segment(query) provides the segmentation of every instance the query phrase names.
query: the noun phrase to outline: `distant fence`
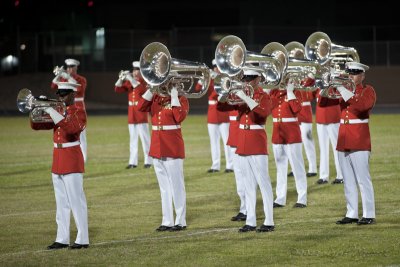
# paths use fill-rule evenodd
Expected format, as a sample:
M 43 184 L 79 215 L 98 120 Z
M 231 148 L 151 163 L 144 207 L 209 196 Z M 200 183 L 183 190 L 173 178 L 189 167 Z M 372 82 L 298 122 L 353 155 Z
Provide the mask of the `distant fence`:
M 0 57 L 2 61 L 0 75 L 51 71 L 55 65 L 62 65 L 66 57 L 74 57 L 81 61 L 80 71 L 99 72 L 116 71 L 129 68 L 132 61 L 138 59 L 143 48 L 149 43 L 155 41 L 164 43 L 170 50 L 173 57 L 188 60 L 204 62 L 209 65 L 213 57 L 217 43 L 224 36 L 230 34 L 239 36 L 244 42 L 248 50 L 259 51 L 269 42 L 276 41 L 285 44 L 291 41 L 297 41 L 304 43 L 310 34 L 316 31 L 322 31 L 328 34 L 333 42 L 342 45 L 356 48 L 363 63 L 370 65 L 391 67 L 400 65 L 400 41 L 385 41 L 386 33 L 395 31 L 400 32 L 400 27 L 335 27 L 324 28 L 306 27 L 268 27 L 248 26 L 246 27 L 203 28 L 177 28 L 167 31 L 117 30 L 99 28 L 88 31 L 64 32 L 49 32 L 27 33 L 17 31 L 15 35 L 1 41 L 6 44 L 7 49 L 1 52 Z M 11 67 L 7 63 L 6 56 L 13 55 L 19 63 L 10 61 Z

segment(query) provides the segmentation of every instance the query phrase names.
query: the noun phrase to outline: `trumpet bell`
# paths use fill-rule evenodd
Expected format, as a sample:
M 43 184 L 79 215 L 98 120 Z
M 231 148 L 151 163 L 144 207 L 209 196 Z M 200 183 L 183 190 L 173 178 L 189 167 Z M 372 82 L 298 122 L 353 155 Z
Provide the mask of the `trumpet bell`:
M 305 59 L 305 49 L 304 45 L 298 42 L 294 41 L 291 42 L 285 45 L 285 47 L 288 53 L 289 58 L 301 59 Z
M 308 37 L 308 38 L 305 45 L 305 52 L 306 58 L 317 62 L 322 65 L 329 61 L 332 49 L 332 43 L 328 35 L 322 32 L 316 32 L 312 34 Z
M 23 113 L 27 113 L 32 110 L 32 101 L 34 98 L 30 90 L 26 88 L 20 90 L 17 96 L 17 107 L 19 111 Z
M 234 76 L 240 73 L 246 61 L 246 48 L 242 40 L 236 36 L 230 35 L 220 40 L 217 46 L 215 53 L 215 57 L 217 66 L 221 73 L 227 74 L 229 76 Z
M 171 68 L 171 56 L 166 46 L 161 43 L 157 42 L 153 42 L 146 46 L 143 50 L 140 59 L 140 71 L 142 76 L 146 82 L 150 84 L 155 86 L 160 85 L 166 81 Z

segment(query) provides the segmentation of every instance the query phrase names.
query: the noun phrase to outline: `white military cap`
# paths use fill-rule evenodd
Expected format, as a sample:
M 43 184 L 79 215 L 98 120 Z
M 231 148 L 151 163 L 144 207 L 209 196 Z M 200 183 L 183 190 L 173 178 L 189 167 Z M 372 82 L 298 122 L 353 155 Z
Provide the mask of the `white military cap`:
M 358 62 L 347 62 L 345 65 L 345 69 L 347 73 L 352 74 L 358 74 L 366 71 L 370 68 L 366 65 Z
M 80 62 L 78 60 L 74 59 L 66 59 L 65 62 L 66 65 L 69 66 L 73 65 L 74 66 L 79 66 L 80 64 Z
M 216 60 L 214 58 L 212 61 L 212 66 L 216 66 L 217 64 L 216 65 Z
M 77 91 L 77 87 L 81 85 L 80 84 L 68 82 L 59 82 L 57 83 L 58 89 L 59 90 L 70 90 Z
M 243 73 L 244 75 L 249 76 L 261 76 L 260 73 L 250 69 L 245 69 Z
M 132 64 L 133 68 L 140 68 L 140 62 L 138 61 L 133 61 Z

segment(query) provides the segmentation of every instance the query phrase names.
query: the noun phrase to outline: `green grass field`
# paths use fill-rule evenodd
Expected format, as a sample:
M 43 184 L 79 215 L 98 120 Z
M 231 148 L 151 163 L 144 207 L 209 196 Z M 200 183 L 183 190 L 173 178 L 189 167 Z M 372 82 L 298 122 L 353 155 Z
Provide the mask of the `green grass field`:
M 46 251 L 46 246 L 54 241 L 56 233 L 54 194 L 50 174 L 52 155 L 52 131 L 31 131 L 27 117 L 0 117 L 0 254 L 0 266 L 129 266 L 264 266 L 269 265 L 290 266 L 321 265 L 340 266 L 400 266 L 400 115 L 373 115 L 370 122 L 373 150 L 370 162 L 376 200 L 377 224 L 368 226 L 347 225 L 339 226 L 334 223 L 345 215 L 345 199 L 342 185 L 316 185 L 316 177 L 308 178 L 308 207 L 304 209 L 291 208 L 297 199 L 293 178 L 288 178 L 288 202 L 285 208 L 274 210 L 276 229 L 273 233 L 238 233 L 238 229 L 243 223 L 230 221 L 231 216 L 236 215 L 239 201 L 232 173 L 207 174 L 206 170 L 211 166 L 209 141 L 205 116 L 191 116 L 182 124 L 187 156 L 184 163 L 185 182 L 187 194 L 187 230 L 176 233 L 159 233 L 154 230 L 161 224 L 161 203 L 158 185 L 153 168 L 143 169 L 143 154 L 139 158 L 139 169 L 125 170 L 128 159 L 128 132 L 126 116 L 90 116 L 88 127 L 88 156 L 84 184 L 89 210 L 89 232 L 91 245 L 89 249 L 74 251 L 68 250 Z M 276 179 L 276 169 L 270 144 L 269 172 L 275 191 Z M 261 197 L 258 193 L 257 214 L 259 226 L 264 221 Z M 71 215 L 71 242 L 75 241 L 76 229 Z M 331 154 L 331 180 L 336 177 Z M 267 133 L 270 141 L 271 133 L 271 121 L 267 125 Z M 317 131 L 314 126 L 314 139 Z

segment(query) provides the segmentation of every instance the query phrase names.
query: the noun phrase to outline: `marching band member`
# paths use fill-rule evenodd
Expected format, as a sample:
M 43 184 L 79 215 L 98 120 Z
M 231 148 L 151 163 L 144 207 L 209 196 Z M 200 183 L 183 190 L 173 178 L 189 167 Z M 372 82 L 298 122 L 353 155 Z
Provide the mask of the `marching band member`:
M 315 99 L 315 91 L 299 90 L 301 96 L 302 102 L 302 109 L 297 115 L 300 126 L 301 135 L 308 163 L 308 171 L 306 175 L 308 177 L 312 177 L 317 175 L 316 153 L 314 141 L 312 134 L 312 128 L 313 118 L 311 102 Z M 302 82 L 302 86 L 310 86 L 315 80 L 310 72 L 310 77 L 308 77 Z
M 84 98 L 87 85 L 87 81 L 85 77 L 82 76 L 77 73 L 78 67 L 81 63 L 75 59 L 65 59 L 65 63 L 67 67 L 66 72 L 60 72 L 53 80 L 51 84 L 51 88 L 56 91 L 58 87 L 57 84 L 59 82 L 71 82 L 76 83 L 81 85 L 77 89 L 75 100 L 75 104 L 78 108 L 83 110 L 86 117 L 86 112 Z M 85 163 L 87 160 L 87 139 L 86 128 L 80 133 L 80 144 L 84 159 Z
M 277 172 L 276 198 L 274 202 L 274 208 L 282 207 L 286 205 L 287 189 L 287 178 L 288 160 L 293 170 L 295 180 L 296 188 L 298 195 L 297 203 L 293 206 L 296 208 L 304 208 L 307 204 L 307 183 L 303 157 L 302 152 L 302 142 L 300 129 L 297 116 L 301 109 L 301 97 L 300 92 L 294 92 L 294 85 L 290 80 L 286 89 L 275 89 L 271 90 L 270 95 L 272 102 L 273 128 L 272 143 Z
M 152 164 L 152 158 L 148 155 L 150 144 L 150 135 L 148 125 L 148 112 L 141 112 L 138 108 L 138 104 L 141 97 L 146 92 L 146 83 L 140 73 L 139 66 L 139 61 L 132 62 L 133 68 L 131 73 L 123 73 L 119 78 L 115 84 L 115 92 L 120 93 L 128 93 L 128 126 L 130 138 L 130 155 L 127 169 L 136 168 L 138 164 L 138 139 L 140 138 L 144 155 L 144 168 L 150 168 Z
M 162 224 L 155 230 L 160 231 L 178 231 L 186 229 L 186 195 L 184 182 L 183 163 L 185 156 L 184 143 L 181 131 L 181 124 L 187 116 L 189 109 L 189 103 L 186 97 L 178 95 L 178 90 L 174 86 L 170 91 L 170 95 L 164 96 L 160 94 L 153 94 L 154 87 L 149 89 L 142 95 L 137 108 L 143 112 L 150 112 L 152 120 L 152 131 L 149 155 L 153 158 L 153 162 L 161 193 L 162 207 Z M 176 217 L 174 222 L 173 218 L 174 206 Z
M 329 143 L 331 144 L 333 152 L 335 165 L 336 169 L 336 178 L 331 184 L 343 184 L 343 176 L 339 165 L 338 156 L 338 151 L 337 153 L 336 148 L 338 137 L 339 126 L 340 118 L 340 108 L 338 99 L 333 99 L 325 97 L 321 97 L 321 90 L 317 89 L 317 94 L 316 119 L 317 127 L 317 131 L 319 143 L 320 153 L 320 164 L 319 179 L 316 184 L 324 184 L 328 183 L 329 177 Z
M 85 110 L 77 106 L 74 102 L 79 84 L 64 82 L 59 82 L 57 92 L 59 100 L 64 102 L 67 105 L 66 114 L 61 114 L 51 107 L 45 109 L 52 119 L 54 123 L 54 132 L 53 136 L 54 144 L 52 172 L 52 177 L 56 202 L 56 208 L 57 236 L 55 242 L 46 248 L 51 250 L 65 248 L 69 246 L 70 238 L 70 216 L 71 210 L 74 217 L 77 228 L 77 236 L 74 244 L 69 247 L 72 249 L 89 248 L 88 223 L 87 206 L 85 194 L 83 188 L 83 183 L 84 161 L 79 139 L 80 133 L 86 128 L 86 115 Z
M 237 109 L 239 114 L 238 117 L 239 125 L 236 154 L 238 155 L 239 168 L 242 175 L 245 188 L 245 199 L 247 215 L 245 225 L 239 229 L 239 232 L 247 232 L 256 230 L 256 207 L 257 185 L 259 186 L 262 197 L 265 217 L 263 225 L 257 229 L 258 232 L 269 232 L 274 230 L 273 211 L 273 196 L 272 187 L 268 171 L 268 159 L 267 138 L 265 130 L 266 117 L 271 113 L 271 105 L 269 97 L 262 89 L 259 85 L 261 78 L 258 72 L 251 70 L 245 70 L 242 80 L 254 88 L 254 94 L 252 98 L 248 96 L 240 89 L 235 95 L 243 100 L 245 104 L 237 105 L 230 105 L 226 103 L 219 103 L 225 100 L 221 97 L 218 105 L 218 109 L 226 111 Z
M 374 191 L 369 169 L 369 161 L 371 150 L 371 140 L 368 121 L 372 109 L 376 100 L 376 95 L 373 87 L 369 85 L 364 85 L 365 73 L 370 67 L 357 62 L 348 62 L 346 65 L 346 70 L 356 87 L 354 93 L 339 85 L 337 88 L 342 97 L 340 100 L 341 116 L 337 146 L 339 163 L 344 177 L 344 188 L 347 205 L 347 212 L 344 218 L 338 221 L 337 224 L 347 224 L 355 222 L 359 225 L 371 224 L 375 223 L 375 208 Z M 362 218 L 358 221 L 358 187 L 360 191 L 363 211 Z
M 238 116 L 239 114 L 237 110 L 229 111 L 229 118 L 230 122 L 229 127 L 229 132 L 227 144 L 231 152 L 232 158 L 232 162 L 236 184 L 237 192 L 240 200 L 239 213 L 231 218 L 232 221 L 245 221 L 247 217 L 246 205 L 245 186 L 245 182 L 244 177 L 241 172 L 239 158 L 238 154 L 236 154 L 238 138 L 239 126 Z
M 222 111 L 217 110 L 217 102 L 218 95 L 214 89 L 214 83 L 215 79 L 220 73 L 216 65 L 215 58 L 212 61 L 213 68 L 212 75 L 213 78 L 210 82 L 208 89 L 208 110 L 207 114 L 208 131 L 210 139 L 211 153 L 212 164 L 210 169 L 206 172 L 210 173 L 219 172 L 221 165 L 221 160 L 220 141 L 222 137 L 224 149 L 226 162 L 226 166 L 225 173 L 233 172 L 232 157 L 232 153 L 227 144 L 228 135 L 229 129 L 229 116 L 228 112 Z M 197 84 L 197 89 L 201 88 L 201 84 Z

